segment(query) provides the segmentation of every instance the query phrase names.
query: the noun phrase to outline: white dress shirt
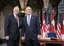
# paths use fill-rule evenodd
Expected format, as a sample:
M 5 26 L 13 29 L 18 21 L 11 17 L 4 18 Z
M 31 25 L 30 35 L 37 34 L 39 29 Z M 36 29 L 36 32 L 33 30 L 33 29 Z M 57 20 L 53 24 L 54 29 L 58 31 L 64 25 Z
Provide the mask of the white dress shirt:
M 31 15 L 27 15 L 27 23 L 29 27 L 30 25 Z

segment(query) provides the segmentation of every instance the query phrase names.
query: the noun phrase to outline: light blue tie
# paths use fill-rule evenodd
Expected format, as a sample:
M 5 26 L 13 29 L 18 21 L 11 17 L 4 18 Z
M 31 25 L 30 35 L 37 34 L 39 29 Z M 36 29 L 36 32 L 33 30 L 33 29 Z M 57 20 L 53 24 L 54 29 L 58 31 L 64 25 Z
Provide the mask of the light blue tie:
M 27 23 L 29 27 L 30 25 L 30 18 L 31 20 L 30 15 L 28 15 L 27 18 Z

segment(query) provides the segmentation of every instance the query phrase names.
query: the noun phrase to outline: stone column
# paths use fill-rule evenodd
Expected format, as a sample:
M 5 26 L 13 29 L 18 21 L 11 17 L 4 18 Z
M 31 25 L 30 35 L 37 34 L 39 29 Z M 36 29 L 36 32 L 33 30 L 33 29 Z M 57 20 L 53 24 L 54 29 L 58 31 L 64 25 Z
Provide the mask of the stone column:
M 0 21 L 0 37 L 3 38 L 4 38 L 4 17 L 2 12 L 1 10 Z

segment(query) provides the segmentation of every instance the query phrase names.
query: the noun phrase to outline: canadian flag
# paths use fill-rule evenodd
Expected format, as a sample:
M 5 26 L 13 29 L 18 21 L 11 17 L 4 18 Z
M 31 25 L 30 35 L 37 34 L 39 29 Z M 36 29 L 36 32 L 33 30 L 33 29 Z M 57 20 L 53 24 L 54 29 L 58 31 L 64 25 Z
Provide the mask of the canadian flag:
M 54 15 L 52 15 L 51 26 L 51 32 L 55 32 L 55 26 Z

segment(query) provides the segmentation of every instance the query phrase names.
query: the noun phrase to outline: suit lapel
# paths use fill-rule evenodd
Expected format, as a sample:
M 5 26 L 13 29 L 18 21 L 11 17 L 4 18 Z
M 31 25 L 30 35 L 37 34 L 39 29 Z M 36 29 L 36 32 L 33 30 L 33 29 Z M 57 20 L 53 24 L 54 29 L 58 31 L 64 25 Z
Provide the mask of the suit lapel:
M 27 21 L 27 17 L 26 15 L 24 21 L 26 22 L 24 22 L 26 26 L 28 26 Z
M 30 25 L 31 26 L 34 18 L 35 17 L 31 16 Z
M 16 19 L 14 15 L 12 15 L 13 21 L 14 19 L 17 24 L 18 24 Z
M 30 25 L 31 27 L 32 17 L 31 15 Z

